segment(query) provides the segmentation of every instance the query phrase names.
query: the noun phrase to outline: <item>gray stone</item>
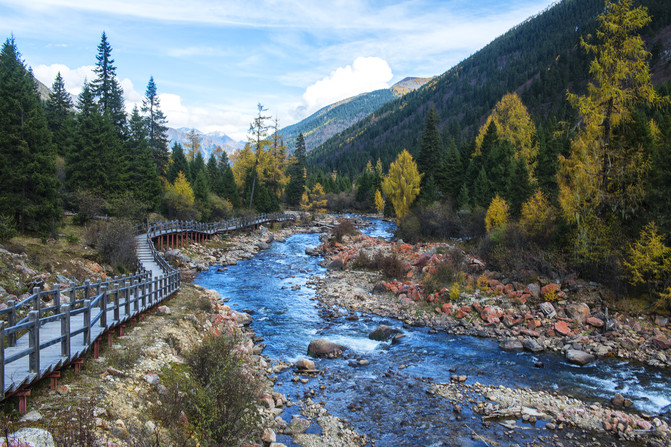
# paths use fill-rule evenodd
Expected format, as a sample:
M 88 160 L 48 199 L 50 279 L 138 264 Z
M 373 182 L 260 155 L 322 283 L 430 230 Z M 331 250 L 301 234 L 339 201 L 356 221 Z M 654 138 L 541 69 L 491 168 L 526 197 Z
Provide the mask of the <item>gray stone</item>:
M 300 370 L 315 370 L 315 364 L 312 360 L 306 359 L 301 359 L 296 363 L 296 367 Z
M 540 304 L 540 308 L 543 313 L 549 318 L 554 318 L 556 315 L 556 311 L 554 307 L 551 303 L 547 302 L 545 302 Z
M 264 429 L 261 440 L 265 443 L 269 443 L 269 444 L 277 442 L 276 441 L 276 434 L 272 429 L 268 428 Z
M 288 433 L 293 434 L 297 434 L 304 433 L 308 428 L 310 426 L 310 422 L 304 418 L 295 416 L 292 419 L 286 431 Z
M 596 357 L 581 350 L 570 349 L 566 351 L 566 359 L 570 362 L 582 366 L 592 362 L 596 359 L 594 358 Z
M 33 422 L 38 421 L 42 419 L 42 415 L 38 412 L 35 410 L 33 410 L 24 415 L 20 420 L 20 421 L 25 422 Z
M 399 329 L 386 325 L 381 325 L 369 333 L 368 337 L 373 340 L 380 341 L 386 341 L 396 335 L 402 333 Z
M 526 289 L 530 292 L 530 294 L 536 298 L 540 296 L 541 289 L 539 284 L 535 283 L 532 283 L 527 285 Z
M 9 435 L 9 441 L 22 441 L 24 444 L 18 444 L 27 447 L 55 447 L 55 443 L 52 434 L 45 430 L 36 428 L 23 428 Z
M 523 340 L 522 344 L 524 348 L 525 349 L 532 352 L 540 352 L 544 350 L 544 347 L 534 339 L 529 337 L 528 337 Z
M 341 356 L 346 347 L 337 344 L 324 339 L 315 339 L 310 342 L 308 347 L 307 354 L 314 357 L 318 357 L 335 358 Z
M 506 339 L 500 342 L 499 346 L 500 348 L 506 351 L 522 351 L 524 348 L 523 344 L 520 341 L 516 339 Z

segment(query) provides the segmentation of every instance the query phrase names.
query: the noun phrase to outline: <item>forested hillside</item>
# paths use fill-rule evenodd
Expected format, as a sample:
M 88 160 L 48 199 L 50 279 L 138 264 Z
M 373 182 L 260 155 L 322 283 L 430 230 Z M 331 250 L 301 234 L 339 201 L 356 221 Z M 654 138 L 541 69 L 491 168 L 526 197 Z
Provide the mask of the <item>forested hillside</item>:
M 333 136 L 352 126 L 384 105 L 424 85 L 430 79 L 422 78 L 406 78 L 387 89 L 382 89 L 365 93 L 337 102 L 321 109 L 298 123 L 288 126 L 280 131 L 290 152 L 294 150 L 298 134 L 302 133 L 308 151 L 320 145 Z
M 597 17 L 604 9 L 604 0 L 565 0 L 512 29 L 467 59 L 421 88 L 385 105 L 376 112 L 312 151 L 308 158 L 309 165 L 328 171 L 334 170 L 352 176 L 361 172 L 368 161 L 374 162 L 379 158 L 384 166 L 388 165 L 404 147 L 414 155 L 419 151 L 420 138 L 430 106 L 435 108 L 440 132 L 444 142 L 454 138 L 462 151 L 469 152 L 463 146 L 473 137 L 493 107 L 506 93 L 517 92 L 537 123 L 574 118 L 574 112 L 566 100 L 566 92 L 569 87 L 577 91 L 585 89 L 591 57 L 579 48 L 580 38 L 594 34 Z M 643 0 L 653 20 L 642 32 L 652 53 L 653 70 L 661 70 L 669 62 L 663 58 L 664 45 L 657 43 L 662 30 L 671 22 L 671 10 L 666 0 Z

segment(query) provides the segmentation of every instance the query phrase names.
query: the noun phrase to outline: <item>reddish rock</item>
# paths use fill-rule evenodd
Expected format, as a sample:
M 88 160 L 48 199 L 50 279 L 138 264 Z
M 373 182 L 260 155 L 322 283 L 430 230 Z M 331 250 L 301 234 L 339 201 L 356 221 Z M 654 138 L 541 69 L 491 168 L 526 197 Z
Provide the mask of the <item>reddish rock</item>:
M 510 283 L 505 286 L 504 290 L 506 294 L 510 294 L 511 293 L 515 290 L 513 284 Z
M 528 329 L 533 330 L 541 326 L 541 324 L 540 320 L 536 319 L 529 319 L 528 321 L 527 319 L 526 325 Z
M 604 326 L 604 322 L 600 319 L 596 317 L 590 317 L 586 319 L 585 322 L 590 325 L 597 328 L 600 328 Z
M 556 298 L 560 290 L 560 285 L 556 283 L 552 283 L 542 287 L 541 292 L 541 296 L 546 297 L 549 295 L 554 295 Z
M 668 317 L 664 316 L 657 315 L 655 318 L 655 324 L 663 327 L 668 325 L 669 319 Z
M 465 313 L 461 310 L 463 309 L 457 309 L 456 313 L 455 314 L 455 318 L 457 319 L 461 319 L 465 317 Z
M 503 311 L 500 307 L 496 306 L 485 306 L 480 315 L 483 321 L 487 322 L 489 324 L 499 323 L 500 319 L 503 315 Z
M 523 329 L 519 332 L 528 336 L 535 337 L 540 337 L 541 334 L 539 332 L 532 330 L 527 329 Z
M 662 336 L 657 336 L 652 338 L 652 344 L 656 347 L 660 349 L 667 349 L 671 348 L 671 340 L 668 339 Z
M 451 314 L 453 307 L 452 303 L 444 303 L 442 306 L 442 312 L 444 313 Z
M 461 309 L 464 313 L 470 313 L 472 310 L 470 306 L 462 306 Z
M 479 313 L 481 312 L 483 308 L 480 302 L 477 301 L 473 303 L 472 306 L 475 311 Z
M 560 334 L 566 336 L 570 334 L 571 333 L 571 329 L 570 328 L 566 322 L 559 320 L 554 326 L 554 330 Z

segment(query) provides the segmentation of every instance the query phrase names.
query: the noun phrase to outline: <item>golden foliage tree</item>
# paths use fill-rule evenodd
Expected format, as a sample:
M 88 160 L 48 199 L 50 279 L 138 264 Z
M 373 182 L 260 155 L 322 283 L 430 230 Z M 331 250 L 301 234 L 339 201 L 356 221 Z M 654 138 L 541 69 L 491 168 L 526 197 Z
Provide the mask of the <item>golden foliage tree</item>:
M 183 172 L 179 171 L 174 183 L 172 185 L 166 182 L 166 189 L 164 198 L 168 213 L 172 217 L 188 220 L 198 218 L 197 212 L 194 206 L 195 198 L 193 190 L 191 186 Z
M 503 227 L 509 221 L 509 207 L 505 200 L 496 195 L 492 200 L 485 215 L 485 223 L 487 232 Z
M 310 207 L 314 212 L 318 213 L 322 213 L 326 212 L 326 207 L 327 201 L 325 197 L 324 199 L 325 194 L 324 190 L 321 184 L 318 181 L 313 187 L 310 193 L 311 202 L 310 203 Z
M 628 281 L 633 285 L 646 283 L 650 296 L 669 285 L 671 278 L 671 248 L 666 246 L 654 222 L 649 222 L 640 233 L 639 239 L 635 243 L 630 245 L 627 258 L 623 264 L 627 273 L 629 274 Z
M 559 194 L 560 205 L 567 219 L 579 225 L 592 214 L 599 215 L 605 208 L 627 214 L 638 208 L 644 197 L 644 180 L 649 162 L 642 148 L 626 148 L 621 144 L 612 144 L 613 130 L 631 119 L 633 107 L 637 105 L 658 103 L 660 99 L 652 86 L 647 59 L 649 54 L 641 37 L 636 33 L 651 21 L 644 7 L 632 8 L 632 0 L 621 0 L 616 3 L 607 0 L 604 13 L 598 17 L 599 25 L 596 36 L 599 42 L 594 44 L 582 40 L 582 46 L 595 57 L 590 66 L 590 73 L 594 80 L 588 84 L 588 93 L 583 97 L 569 92 L 568 99 L 581 115 L 583 128 L 572 142 L 569 158 L 560 157 Z
M 374 198 L 375 202 L 375 206 L 378 212 L 379 213 L 383 213 L 382 212 L 384 208 L 384 200 L 381 193 L 379 189 L 377 189 L 375 193 L 375 197 Z
M 399 219 L 403 218 L 408 212 L 412 204 L 420 191 L 420 184 L 422 176 L 418 171 L 417 166 L 409 152 L 404 149 L 390 166 L 389 172 L 382 184 L 383 190 L 392 204 L 396 214 Z
M 195 129 L 191 129 L 187 134 L 187 141 L 184 145 L 187 147 L 186 158 L 190 161 L 194 160 L 201 147 L 201 138 Z
M 479 153 L 483 140 L 492 121 L 496 124 L 497 132 L 498 136 L 511 142 L 515 148 L 515 158 L 524 157 L 527 162 L 527 167 L 532 178 L 536 164 L 538 153 L 538 147 L 535 142 L 536 128 L 524 104 L 516 93 L 508 93 L 502 97 L 479 131 L 476 137 L 476 153 Z
M 536 193 L 522 205 L 520 223 L 524 229 L 530 236 L 538 238 L 548 238 L 552 230 L 556 214 L 556 211 L 542 191 L 539 188 Z

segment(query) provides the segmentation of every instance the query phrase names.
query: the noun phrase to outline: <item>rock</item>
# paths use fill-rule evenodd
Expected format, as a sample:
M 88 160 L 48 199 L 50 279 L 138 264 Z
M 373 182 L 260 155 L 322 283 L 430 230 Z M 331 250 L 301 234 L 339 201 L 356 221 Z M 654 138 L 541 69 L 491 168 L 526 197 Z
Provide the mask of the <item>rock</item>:
M 307 354 L 314 357 L 318 357 L 335 358 L 341 356 L 346 347 L 337 344 L 324 339 L 313 339 L 310 343 L 308 347 Z
M 368 366 L 370 363 L 370 361 L 366 359 L 362 359 L 358 361 L 358 366 Z
M 285 444 L 281 443 L 280 443 L 275 442 L 271 443 L 269 447 L 288 447 Z
M 615 408 L 622 409 L 631 407 L 633 404 L 633 402 L 625 397 L 619 393 L 617 393 L 611 399 L 611 403 Z
M 666 337 L 660 336 L 656 336 L 651 339 L 653 345 L 659 349 L 667 349 L 671 348 L 671 340 L 667 339 Z
M 24 415 L 20 420 L 22 422 L 34 422 L 38 421 L 42 419 L 42 415 L 38 412 L 35 410 L 33 410 Z
M 159 383 L 159 378 L 158 374 L 154 373 L 148 373 L 143 376 L 143 379 L 148 383 L 152 385 L 155 385 Z
M 531 283 L 526 286 L 526 290 L 528 290 L 531 295 L 536 298 L 540 297 L 541 290 L 540 286 L 536 283 Z
M 169 263 L 175 266 L 180 266 L 188 264 L 191 261 L 189 257 L 181 253 L 179 249 L 173 249 L 165 252 L 164 257 Z
M 156 314 L 159 315 L 169 315 L 172 313 L 170 308 L 169 307 L 165 305 L 160 305 L 162 306 L 158 306 Z
M 569 362 L 583 366 L 594 361 L 596 357 L 581 350 L 572 349 L 566 350 L 566 358 Z
M 402 341 L 400 340 L 405 337 L 405 335 L 401 333 L 402 334 L 396 334 L 392 339 L 391 344 L 393 345 L 398 344 Z
M 270 246 L 268 243 L 264 242 L 260 242 L 256 244 L 257 249 L 261 251 L 262 250 L 266 250 L 271 247 Z
M 571 333 L 571 329 L 570 328 L 566 322 L 562 320 L 559 320 L 554 326 L 554 330 L 558 333 L 565 336 L 569 335 Z
M 590 309 L 588 305 L 584 303 L 575 303 L 577 304 L 572 304 L 566 307 L 565 310 L 566 313 L 569 317 L 578 321 L 581 323 L 585 322 L 588 317 L 590 317 Z
M 525 349 L 532 352 L 540 352 L 544 350 L 544 347 L 534 339 L 529 337 L 528 337 L 523 340 L 522 344 L 524 348 Z
M 65 395 L 69 393 L 70 391 L 70 386 L 66 385 L 61 385 L 56 388 L 56 392 L 60 395 Z
M 289 424 L 288 428 L 287 428 L 286 432 L 290 434 L 298 434 L 303 433 L 307 430 L 311 423 L 302 417 L 294 416 Z
M 547 300 L 549 300 L 556 299 L 560 290 L 561 290 L 560 285 L 556 283 L 551 283 L 541 288 L 541 296 Z
M 585 323 L 597 328 L 600 328 L 604 326 L 604 322 L 600 318 L 594 317 L 588 317 L 585 321 Z
M 263 406 L 264 406 L 270 410 L 274 409 L 275 407 L 275 401 L 272 396 L 268 395 L 269 394 L 264 394 L 259 400 Z
M 262 441 L 269 444 L 277 442 L 276 441 L 276 436 L 275 432 L 271 429 L 270 428 L 266 428 L 263 432 L 262 437 Z
M 655 318 L 655 324 L 659 326 L 664 327 L 668 325 L 669 319 L 668 317 L 664 316 L 657 315 Z
M 249 326 L 252 322 L 252 316 L 245 312 L 236 312 L 235 316 L 238 324 L 240 324 L 244 326 Z
M 510 338 L 502 341 L 499 345 L 500 348 L 506 351 L 522 351 L 524 348 L 523 344 L 519 341 L 520 340 Z
M 296 364 L 297 369 L 300 370 L 308 370 L 312 371 L 315 370 L 315 364 L 312 360 L 306 359 L 300 359 Z
M 10 443 L 15 446 L 28 447 L 55 447 L 55 443 L 52 434 L 45 430 L 36 428 L 23 428 L 7 436 L 9 437 Z M 17 443 L 13 444 L 12 441 L 20 441 Z
M 549 318 L 554 318 L 556 315 L 556 311 L 554 307 L 551 303 L 547 302 L 545 302 L 540 304 L 540 310 Z
M 396 335 L 402 332 L 398 329 L 387 325 L 381 325 L 369 333 L 368 337 L 373 340 L 380 341 L 386 341 Z

